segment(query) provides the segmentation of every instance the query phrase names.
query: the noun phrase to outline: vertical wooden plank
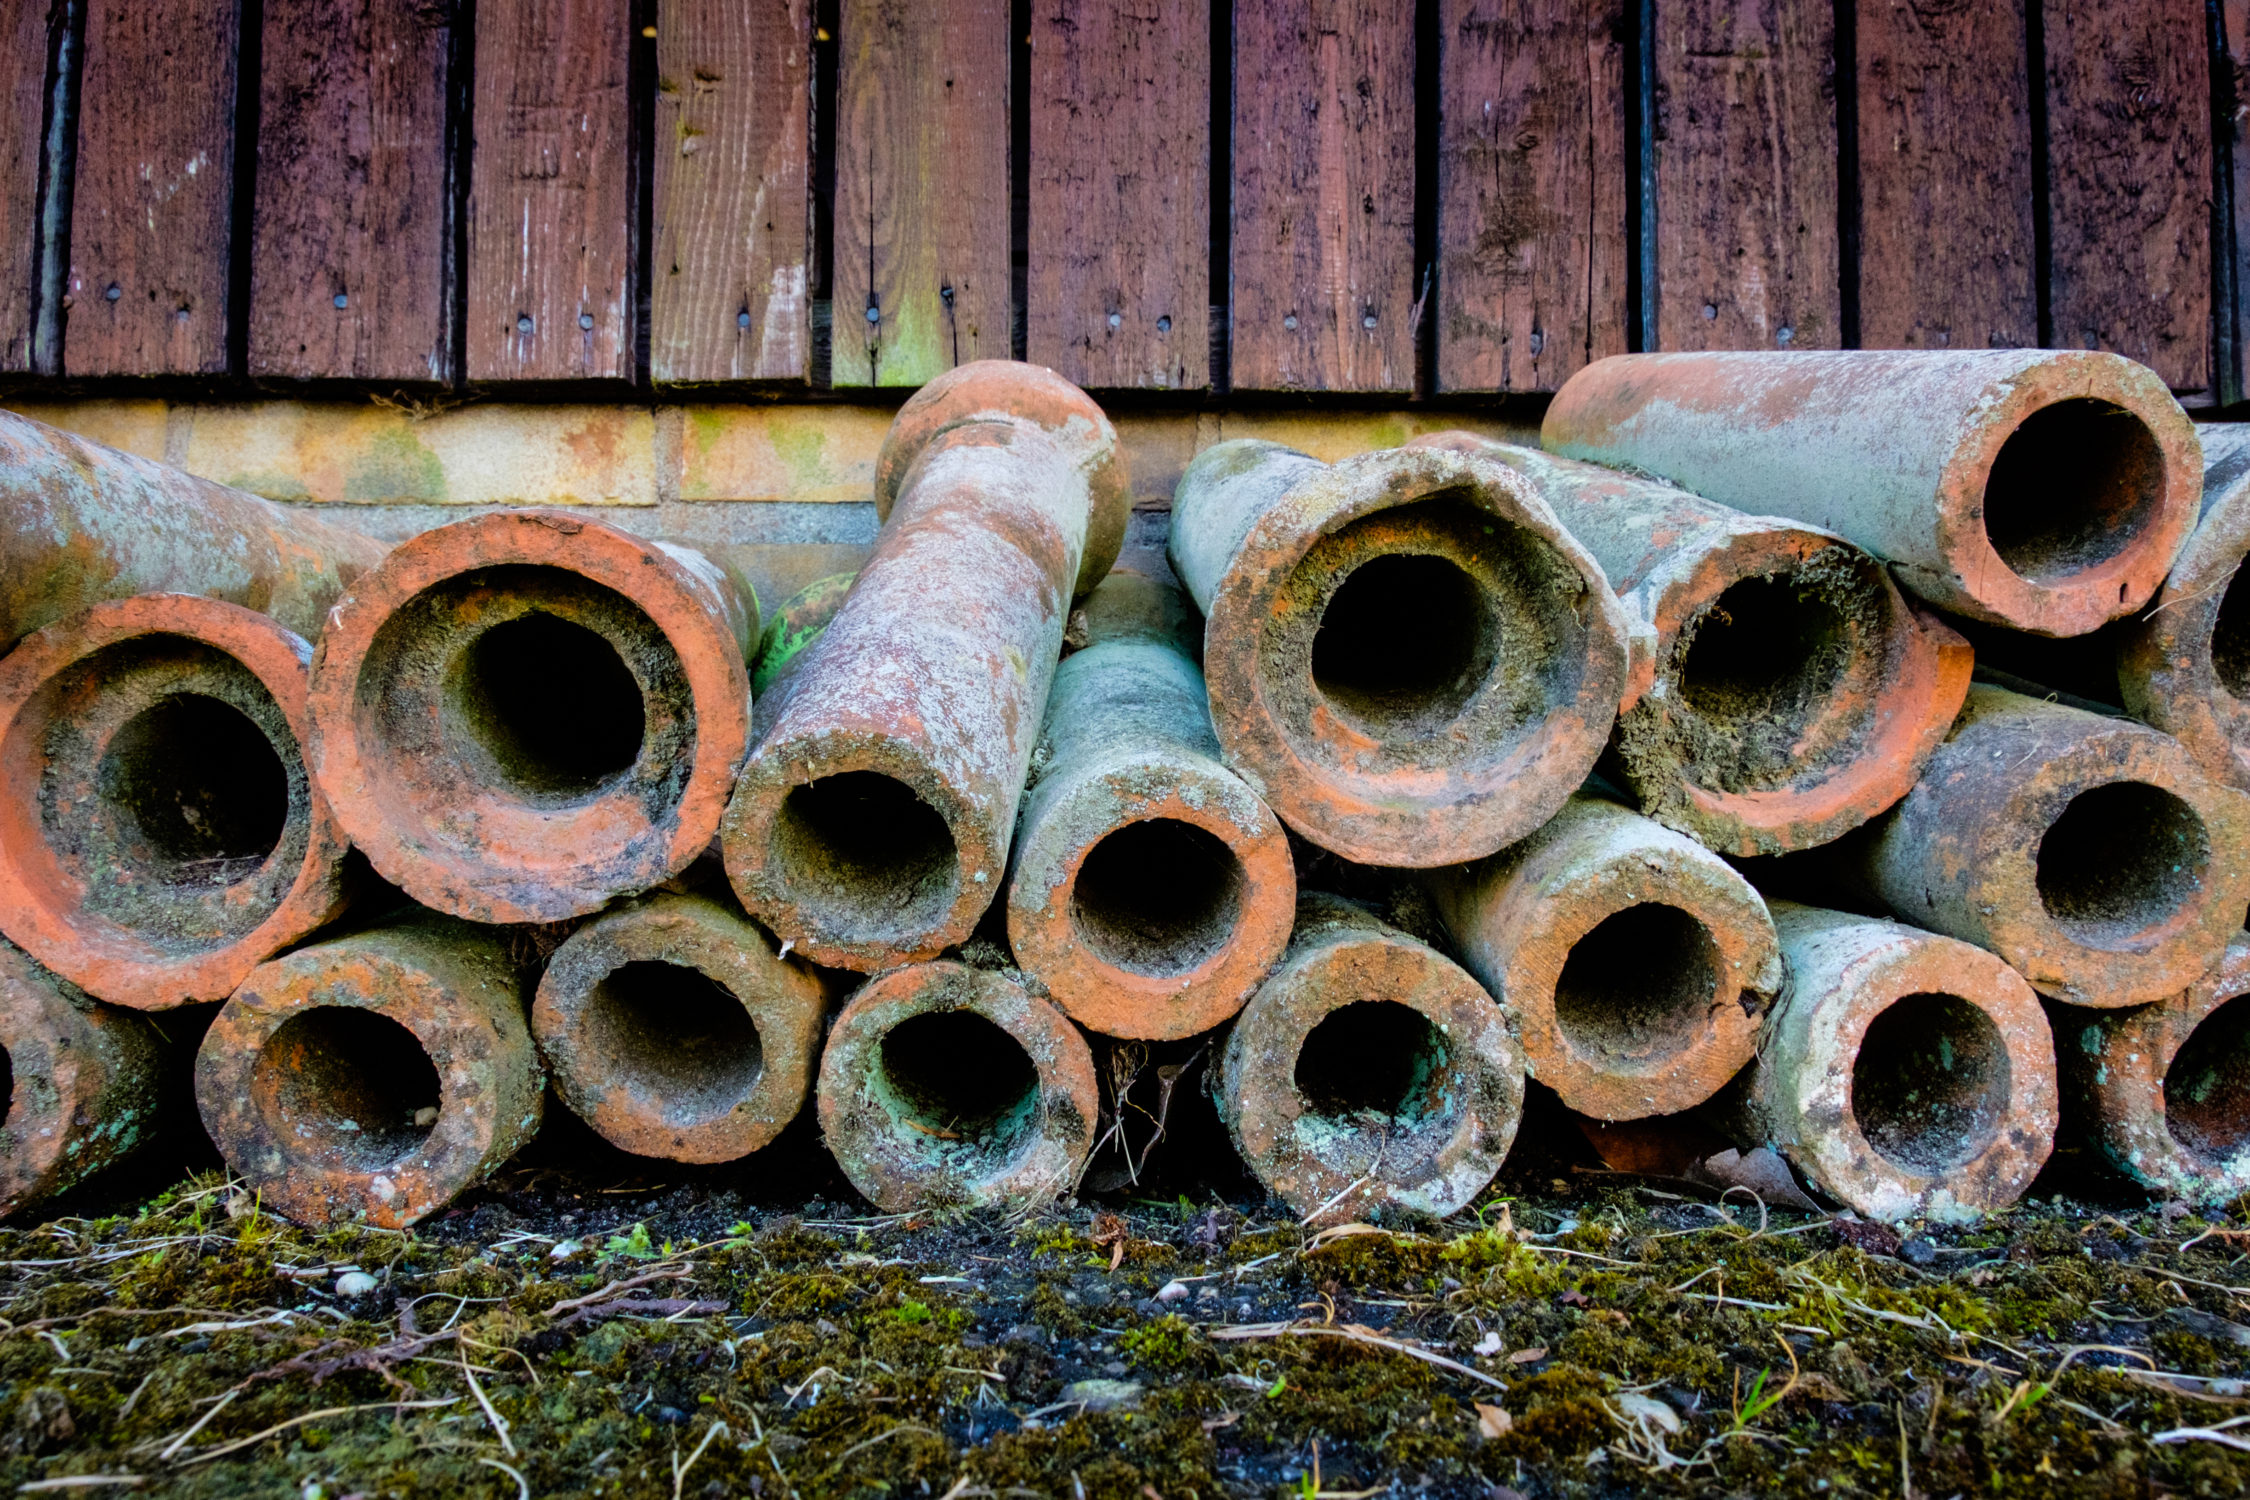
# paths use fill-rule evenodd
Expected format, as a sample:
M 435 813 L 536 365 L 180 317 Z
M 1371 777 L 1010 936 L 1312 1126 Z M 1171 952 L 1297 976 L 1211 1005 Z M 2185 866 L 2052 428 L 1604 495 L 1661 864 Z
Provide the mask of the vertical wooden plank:
M 631 37 L 629 0 L 479 0 L 476 9 L 474 136 L 468 253 L 466 363 L 472 381 L 632 378 L 634 373 L 632 263 L 633 210 L 628 83 Z
M 1086 0 L 1076 5 L 1033 7 L 1030 118 L 1027 356 L 1085 386 L 1193 389 L 1208 383 L 1210 0 Z
M 834 225 L 832 384 L 918 386 L 949 367 L 976 359 L 1008 357 L 1012 349 L 1009 121 L 1009 0 L 843 0 L 840 15 L 839 125 Z
M 88 0 L 72 215 L 71 269 L 65 357 L 69 374 L 80 376 L 222 373 L 225 369 L 237 63 L 237 0 Z
M 1238 390 L 1407 391 L 1413 382 L 1415 140 L 1413 7 L 1380 0 L 1238 0 L 1234 57 L 1231 378 Z
M 2200 0 L 2047 0 L 2044 12 L 2050 192 L 2051 330 L 2055 346 L 2109 349 L 2147 364 L 2176 389 L 2195 392 L 2210 387 L 2210 156 L 2209 74 L 2204 7 Z
M 60 8 L 46 0 L 15 0 L 0 28 L 0 44 L 8 49 L 0 58 L 0 372 L 16 373 L 30 370 L 39 227 L 38 174 L 46 118 L 50 15 Z
M 1655 347 L 1667 350 L 1829 348 L 1839 344 L 1838 141 L 1834 100 L 1834 18 L 1831 0 L 1655 0 L 1657 226 Z
M 667 0 L 658 10 L 652 277 L 651 373 L 657 383 L 801 379 L 807 374 L 810 328 L 807 286 L 811 18 L 809 0 Z
M 450 7 L 414 0 L 265 0 L 256 200 L 253 216 L 248 365 L 253 376 L 440 382 L 450 379 L 450 233 L 445 152 Z
M 1873 349 L 2028 347 L 2038 342 L 2030 100 L 2023 0 L 1983 0 L 1964 6 L 1902 0 L 1857 0 L 1862 346 Z
M 1628 204 L 1632 185 L 1625 143 L 1627 101 L 1624 0 L 1559 5 L 1550 0 L 1442 0 L 1437 387 L 1442 391 L 1551 391 L 1587 362 L 1627 350 Z
M 2218 317 L 2225 320 L 2228 335 L 2217 352 L 2218 399 L 2225 405 L 2243 400 L 2245 339 L 2250 336 L 2250 307 L 2245 306 L 2250 285 L 2250 165 L 2250 83 L 2250 0 L 2219 0 L 2219 77 L 2214 80 L 2216 102 L 2223 113 L 2218 126 L 2228 175 L 2224 197 L 2230 219 L 2221 226 L 2221 241 L 2213 253 L 2231 257 L 2227 304 L 2218 309 Z

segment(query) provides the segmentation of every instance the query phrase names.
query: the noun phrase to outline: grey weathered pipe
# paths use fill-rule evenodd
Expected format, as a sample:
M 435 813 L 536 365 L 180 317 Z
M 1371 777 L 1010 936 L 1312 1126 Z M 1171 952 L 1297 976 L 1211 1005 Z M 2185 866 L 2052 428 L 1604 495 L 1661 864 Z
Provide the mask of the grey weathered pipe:
M 2129 359 L 2097 352 L 2007 349 L 1984 351 L 1725 352 L 1627 355 L 1596 361 L 1565 382 L 1545 414 L 1542 444 L 1565 456 L 1634 467 L 1746 511 L 1809 521 L 1843 535 L 1894 565 L 1902 585 L 1935 604 L 1992 623 L 2049 636 L 2081 635 L 2139 608 L 2159 587 L 2196 512 L 2201 470 L 2194 428 L 2158 375 Z
M 1283 826 L 1249 788 L 1221 764 L 1198 663 L 1199 623 L 1176 588 L 1138 573 L 1117 570 L 1085 602 L 1087 645 L 1063 661 L 1053 685 L 1017 836 L 1008 892 L 1008 933 L 1017 960 L 1078 1023 L 1109 1035 L 1152 1040 L 1185 1038 L 1220 1024 L 1237 1012 L 1287 944 L 1296 903 L 1295 871 Z
M 961 366 L 923 388 L 898 414 L 878 461 L 876 500 L 886 520 L 873 553 L 825 630 L 758 705 L 758 741 L 735 789 L 722 831 L 727 872 L 746 910 L 821 964 L 866 970 L 934 956 L 965 938 L 1002 888 L 1020 798 L 1072 601 L 1107 573 L 1121 543 L 1130 504 L 1114 430 L 1096 405 L 1074 386 L 1040 367 L 991 361 Z
M 247 493 L 192 476 L 176 468 L 109 448 L 12 413 L 0 412 L 0 652 L 31 632 L 102 602 L 158 591 L 213 597 L 264 613 L 300 636 L 316 639 L 329 608 L 354 579 L 382 559 L 384 545 Z

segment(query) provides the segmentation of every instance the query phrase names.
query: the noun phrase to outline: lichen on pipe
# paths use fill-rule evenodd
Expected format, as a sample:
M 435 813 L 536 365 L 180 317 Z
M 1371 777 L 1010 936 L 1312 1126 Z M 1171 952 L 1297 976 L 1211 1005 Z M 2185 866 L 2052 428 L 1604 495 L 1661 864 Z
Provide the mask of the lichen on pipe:
M 0 652 L 32 632 L 103 602 L 151 592 L 175 592 L 221 599 L 268 615 L 301 637 L 314 637 L 337 596 L 385 553 L 383 544 L 266 500 L 8 413 L 0 411 Z
M 1569 457 L 1634 467 L 1746 512 L 1805 520 L 1839 533 L 1893 565 L 1903 586 L 1943 608 L 2041 635 L 2078 636 L 2139 608 L 2155 593 L 2196 513 L 2201 470 L 2194 427 L 2156 374 L 2131 360 L 2099 352 L 2004 349 L 1985 351 L 1722 352 L 1626 355 L 1595 361 L 1565 382 L 1544 418 L 1543 446 Z
M 1458 863 L 1485 855 L 1538 827 L 1583 780 L 1606 743 L 1627 680 L 1627 624 L 1597 562 L 1565 532 L 1531 484 L 1501 464 L 1456 452 L 1404 449 L 1365 454 L 1331 466 L 1274 443 L 1235 439 L 1206 450 L 1188 466 L 1176 493 L 1169 547 L 1172 566 L 1206 616 L 1204 656 L 1212 714 L 1228 762 L 1287 824 L 1312 842 L 1355 862 L 1419 868 Z
M 809 1092 L 820 1046 L 825 999 L 822 983 L 799 961 L 778 957 L 773 941 L 726 901 L 706 895 L 659 893 L 609 910 L 577 929 L 550 958 L 538 986 L 530 1022 L 559 1098 L 614 1146 L 639 1155 L 703 1164 L 737 1160 L 765 1146 L 799 1114 Z
M 0 662 L 0 930 L 46 965 L 102 1000 L 146 1010 L 226 997 L 259 962 L 335 917 L 348 899 L 345 835 L 306 770 L 309 644 L 266 615 L 215 599 L 167 592 L 102 603 L 32 634 Z
M 2051 1007 L 2066 1115 L 2118 1170 L 2148 1190 L 2195 1203 L 2222 1203 L 2250 1190 L 2250 935 L 2238 935 L 2217 967 L 2177 995 L 2145 1006 L 2097 1011 L 2063 1005 Z
M 1076 1022 L 1108 1035 L 1141 1040 L 1177 1040 L 1216 1026 L 1236 1013 L 1288 943 L 1296 902 L 1295 872 L 1285 832 L 1267 807 L 1220 762 L 1197 660 L 1198 623 L 1176 588 L 1136 572 L 1112 572 L 1085 602 L 1087 644 L 1063 661 L 1054 681 L 1016 840 L 1006 908 L 1009 943 L 1019 963 Z
M 846 598 L 857 573 L 832 574 L 813 581 L 781 603 L 765 623 L 752 662 L 752 689 L 761 698 L 820 635 Z
M 692 550 L 642 539 L 590 517 L 527 510 L 490 514 L 435 529 L 401 544 L 338 604 L 318 646 L 313 673 L 313 772 L 348 833 L 378 871 L 427 907 L 485 923 L 545 922 L 584 914 L 677 874 L 711 844 L 748 743 L 750 706 L 746 659 L 755 625 L 725 572 Z
M 0 1096 L 7 1100 L 4 1124 L 0 1122 L 0 1217 L 46 1200 L 127 1157 L 150 1140 L 161 1119 L 165 1046 L 155 1027 L 142 1015 L 102 1005 L 13 946 L 0 941 Z
M 525 1020 L 528 980 L 501 933 L 425 913 L 400 922 L 300 948 L 255 969 L 214 1019 L 195 1060 L 195 1093 L 203 1124 L 230 1166 L 265 1206 L 298 1223 L 315 1225 L 359 1221 L 400 1229 L 435 1211 L 506 1163 L 536 1133 L 542 1119 L 545 1079 Z
M 1782 997 L 1768 1019 L 1756 1062 L 1722 1098 L 1716 1111 L 1743 1145 L 1772 1145 L 1820 1189 L 1859 1213 L 1888 1223 L 1921 1217 L 1959 1223 L 2005 1207 L 2022 1194 L 2051 1153 L 2057 1121 L 2055 1049 L 2039 999 L 2014 969 L 1978 947 L 1892 922 L 1778 901 L 1770 906 L 1790 972 Z
M 2240 566 L 2250 550 L 2250 431 L 2230 425 L 2198 426 L 2205 464 L 2201 516 L 2148 609 L 2119 628 L 2115 669 L 2122 702 L 2134 715 L 2178 739 L 2209 775 L 2250 791 L 2250 587 Z
M 1950 726 L 1968 686 L 1973 654 L 1956 633 L 1906 601 L 1881 563 L 1832 532 L 1804 523 L 1745 514 L 1670 485 L 1458 431 L 1419 438 L 1410 447 L 1440 447 L 1489 457 L 1530 479 L 1568 530 L 1599 561 L 1641 644 L 1612 743 L 1617 771 L 1646 814 L 1733 856 L 1777 854 L 1826 844 L 1893 804 L 1906 793 Z
M 1267 1188 L 1307 1221 L 1341 1222 L 1394 1210 L 1440 1218 L 1466 1207 L 1498 1172 L 1521 1121 L 1524 1061 L 1505 1011 L 1460 966 L 1350 902 L 1318 892 L 1301 896 L 1295 934 L 1280 965 L 1237 1017 L 1223 1046 L 1216 1086 L 1220 1115 L 1244 1160 Z
M 965 938 L 1002 888 L 1018 806 L 1072 601 L 1108 573 L 1122 539 L 1130 501 L 1114 431 L 1097 406 L 1074 386 L 1041 367 L 991 361 L 963 365 L 925 386 L 900 410 L 878 459 L 876 502 L 885 519 L 873 553 L 817 641 L 798 657 L 760 708 L 758 743 L 735 791 L 723 832 L 727 872 L 746 909 L 818 963 L 862 970 L 934 956 Z
M 874 976 L 853 996 L 830 1029 L 818 1072 L 817 1109 L 825 1144 L 855 1188 L 885 1213 L 946 1206 L 1029 1208 L 1073 1190 L 1093 1147 L 1100 1105 L 1091 1047 L 1066 1016 L 1008 974 L 945 961 L 909 965 Z
M 1752 1058 L 1766 1011 L 1784 978 L 1779 945 L 1764 901 L 1740 874 L 1699 844 L 1608 800 L 1580 794 L 1537 833 L 1479 864 L 1431 873 L 1426 885 L 1467 967 L 1516 1020 L 1528 1075 L 1553 1089 L 1568 1108 L 1596 1119 L 1614 1121 L 1681 1112 L 1710 1099 Z
M 2250 795 L 2206 778 L 2176 741 L 2147 727 L 1977 683 L 1945 743 L 1906 798 L 1839 854 L 1850 870 L 1900 918 L 1988 949 L 2016 967 L 2043 994 L 2086 1006 L 2133 1006 L 2175 994 L 2215 965 L 2250 907 Z

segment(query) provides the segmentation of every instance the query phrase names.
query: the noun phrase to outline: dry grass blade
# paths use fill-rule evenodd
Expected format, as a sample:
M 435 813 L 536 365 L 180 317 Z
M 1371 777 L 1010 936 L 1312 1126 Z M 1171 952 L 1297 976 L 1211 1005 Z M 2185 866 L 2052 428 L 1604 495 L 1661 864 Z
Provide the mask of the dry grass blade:
M 254 1445 L 268 1438 L 309 1422 L 367 1411 L 422 1409 L 441 1407 L 457 1404 L 460 1397 L 450 1397 L 412 1402 L 396 1402 L 388 1401 L 319 1410 L 294 1417 L 250 1435 L 192 1453 L 178 1462 L 180 1467 L 201 1463 Z
M 707 1429 L 703 1437 L 684 1463 L 679 1460 L 676 1449 L 672 1457 L 673 1479 L 673 1500 L 682 1500 L 682 1492 L 685 1476 L 700 1459 L 715 1439 L 728 1434 L 729 1429 L 724 1422 L 717 1422 Z
M 683 1263 L 654 1268 L 631 1278 L 615 1280 L 596 1291 L 577 1298 L 557 1302 L 546 1309 L 547 1315 L 552 1317 L 594 1305 L 621 1293 L 659 1281 L 683 1279 L 693 1270 L 692 1266 Z
M 2211 1442 L 2240 1451 L 2250 1452 L 2250 1437 L 2231 1430 L 2250 1422 L 2250 1415 L 2227 1420 L 2211 1427 L 2174 1429 L 2151 1437 L 2150 1441 L 2155 1444 L 2167 1444 L 2191 1441 Z
M 464 1354 L 460 1361 L 460 1368 L 472 1394 L 481 1408 L 507 1456 L 512 1459 L 518 1457 L 506 1420 L 499 1415 L 486 1396 L 469 1365 Z
M 499 1460 L 480 1456 L 477 1461 L 481 1464 L 503 1472 L 515 1481 L 518 1487 L 518 1500 L 531 1500 L 531 1491 L 527 1478 L 518 1470 L 512 1466 Z
M 1236 1341 L 1264 1338 L 1293 1337 L 1331 1337 L 1389 1350 L 1465 1376 L 1501 1390 L 1508 1389 L 1504 1382 L 1435 1352 L 1385 1336 L 1358 1324 L 1336 1326 L 1290 1322 L 1240 1326 L 1206 1325 L 1206 1335 L 1217 1341 Z
M 50 1493 L 102 1487 L 137 1487 L 147 1482 L 145 1476 L 128 1474 L 118 1475 L 97 1475 L 62 1476 L 24 1483 L 17 1487 L 17 1493 Z

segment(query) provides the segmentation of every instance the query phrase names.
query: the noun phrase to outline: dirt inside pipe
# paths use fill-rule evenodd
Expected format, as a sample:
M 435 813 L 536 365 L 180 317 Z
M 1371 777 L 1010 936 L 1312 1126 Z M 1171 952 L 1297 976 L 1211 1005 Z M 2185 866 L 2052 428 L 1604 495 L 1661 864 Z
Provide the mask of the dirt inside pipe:
M 2007 1111 L 2012 1079 L 2004 1040 L 1985 1010 L 1956 995 L 1924 993 L 1903 996 L 1870 1022 L 1853 1066 L 1850 1104 L 1862 1134 L 1880 1155 L 1909 1172 L 1933 1175 L 1969 1162 L 1989 1147 Z
M 324 1005 L 303 1009 L 276 1028 L 261 1050 L 251 1076 L 251 1093 L 265 1115 L 270 1138 L 298 1154 L 361 1171 L 377 1171 L 396 1165 L 420 1149 L 431 1133 L 441 1102 L 441 1083 L 431 1059 L 411 1030 L 383 1015 L 360 1007 Z
M 1359 1001 L 1334 1010 L 1307 1034 L 1295 1061 L 1292 1081 L 1313 1112 L 1342 1123 L 1372 1116 L 1413 1128 L 1444 1113 L 1451 1049 L 1442 1033 L 1419 1010 L 1391 1001 Z
M 1722 960 L 1707 927 L 1683 909 L 1647 901 L 1611 914 L 1573 945 L 1555 987 L 1555 1022 L 1574 1051 L 1616 1065 L 1643 1065 L 1687 1053 L 1712 1035 L 1711 1012 Z
M 2083 397 L 2055 402 L 2030 414 L 2005 441 L 1994 461 L 1985 488 L 1983 514 L 1986 537 L 2003 562 L 2022 577 L 2037 583 L 2054 583 L 2116 557 L 2130 546 L 2155 512 L 2165 485 L 2163 449 L 2142 419 L 2111 402 Z
M 2211 1012 L 2181 1046 L 2164 1078 L 2164 1106 L 2169 1133 L 2188 1151 L 2211 1162 L 2226 1161 L 2250 1145 L 2250 995 L 2228 1001 Z
M 1084 856 L 1072 886 L 1071 909 L 1076 936 L 1104 963 L 1139 974 L 1169 976 L 1189 973 L 1222 949 L 1238 928 L 1246 877 L 1242 863 L 1223 841 L 1204 829 L 1178 819 L 1154 818 L 1124 825 L 1103 837 Z
M 611 642 L 588 627 L 538 610 L 481 632 L 463 655 L 448 705 L 482 745 L 497 776 L 527 796 L 579 797 L 593 792 L 632 767 L 640 754 L 646 726 L 640 687 Z
M 722 1118 L 748 1099 L 764 1070 L 763 1046 L 757 1027 L 739 997 L 718 982 L 694 967 L 660 961 L 637 961 L 621 965 L 596 984 L 587 996 L 579 1055 L 593 1061 L 610 1084 L 635 1097 L 661 1101 L 666 1118 L 687 1127 Z
M 928 1011 L 908 1018 L 884 1036 L 879 1049 L 880 1067 L 870 1092 L 900 1124 L 923 1139 L 931 1156 L 969 1156 L 992 1170 L 1003 1166 L 1034 1130 L 1039 1093 L 1038 1073 L 1028 1053 L 1005 1029 L 974 1011 Z
M 874 771 L 851 771 L 820 778 L 790 789 L 774 819 L 773 854 L 790 897 L 818 922 L 832 929 L 864 932 L 921 931 L 941 922 L 953 902 L 959 877 L 955 840 L 943 817 L 904 782 Z
M 2199 895 L 2211 858 L 2210 841 L 2202 821 L 2184 800 L 2152 784 L 2127 781 L 2099 785 L 2077 795 L 2043 835 L 2036 859 L 2036 885 L 2047 914 L 2074 940 L 2094 948 L 2118 947 L 2167 922 Z

